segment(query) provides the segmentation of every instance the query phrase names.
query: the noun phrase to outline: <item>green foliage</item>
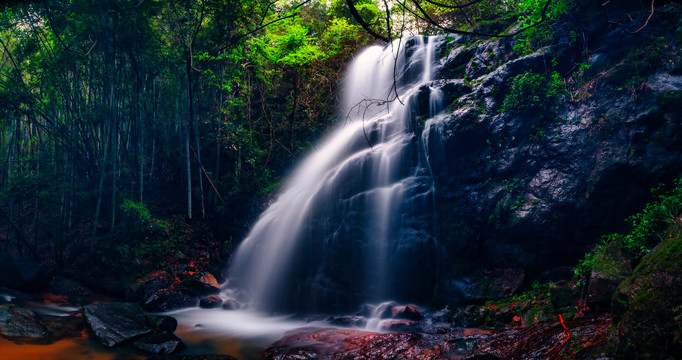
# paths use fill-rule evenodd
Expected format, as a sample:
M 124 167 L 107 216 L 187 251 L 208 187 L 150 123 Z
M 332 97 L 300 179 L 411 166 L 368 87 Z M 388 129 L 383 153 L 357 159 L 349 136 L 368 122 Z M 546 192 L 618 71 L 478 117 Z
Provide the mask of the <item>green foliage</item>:
M 294 66 L 304 66 L 320 58 L 323 54 L 320 48 L 313 43 L 313 38 L 308 35 L 309 31 L 308 28 L 302 25 L 299 18 L 294 18 L 282 22 L 275 27 L 268 29 L 265 36 L 253 40 L 253 49 L 260 52 L 270 63 Z
M 573 270 L 576 277 L 587 277 L 598 265 L 597 260 L 608 247 L 614 245 L 625 252 L 633 262 L 639 260 L 661 241 L 673 236 L 679 231 L 680 223 L 680 215 L 682 211 L 682 179 L 673 181 L 673 188 L 666 192 L 661 191 L 662 186 L 653 189 L 655 200 L 645 206 L 643 210 L 627 219 L 631 229 L 626 235 L 614 234 L 602 236 L 599 243 L 591 249 Z
M 660 193 L 660 186 L 652 191 L 656 194 L 656 200 L 646 205 L 642 211 L 628 218 L 632 229 L 624 238 L 624 246 L 627 251 L 637 258 L 647 253 L 658 243 L 662 240 L 668 237 L 666 230 L 668 226 L 676 221 L 682 210 L 682 179 L 678 179 L 673 182 L 673 189 L 665 193 Z
M 144 203 L 135 202 L 129 199 L 125 199 L 120 207 L 124 214 L 132 218 L 137 223 L 143 226 L 147 226 L 151 222 L 152 218 L 150 213 L 147 207 Z
M 504 99 L 500 112 L 507 112 L 515 114 L 536 114 L 544 118 L 554 111 L 565 91 L 560 75 L 556 72 L 552 72 L 549 76 L 545 74 L 540 74 L 530 71 L 516 76 L 511 79 L 512 84 L 507 94 Z
M 519 30 L 525 29 L 515 40 L 513 50 L 527 56 L 538 49 L 551 43 L 552 37 L 552 28 L 557 24 L 567 24 L 566 19 L 580 12 L 580 9 L 585 7 L 585 1 L 553 0 L 550 4 L 544 22 L 542 18 L 542 11 L 547 1 L 543 0 L 523 0 L 516 3 L 515 11 L 519 14 L 517 21 L 520 25 Z
M 594 267 L 597 254 L 601 253 L 606 246 L 616 239 L 620 239 L 622 236 L 618 234 L 612 234 L 610 235 L 605 235 L 601 237 L 599 243 L 594 246 L 591 250 L 586 253 L 584 258 L 578 261 L 578 263 L 573 269 L 574 276 L 579 278 L 588 277 L 591 273 Z

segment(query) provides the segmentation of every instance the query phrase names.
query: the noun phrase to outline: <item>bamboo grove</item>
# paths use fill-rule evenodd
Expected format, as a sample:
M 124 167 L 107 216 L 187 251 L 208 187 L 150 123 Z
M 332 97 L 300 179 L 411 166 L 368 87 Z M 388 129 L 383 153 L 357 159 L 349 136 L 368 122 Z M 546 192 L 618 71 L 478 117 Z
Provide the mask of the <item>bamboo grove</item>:
M 3 164 L 0 175 L 0 236 L 6 245 L 44 257 L 46 252 L 60 265 L 65 248 L 93 250 L 106 238 L 117 239 L 128 224 L 129 208 L 149 210 L 157 218 L 179 217 L 183 222 L 199 218 L 220 217 L 233 224 L 242 223 L 252 200 L 275 187 L 283 173 L 314 138 L 328 128 L 335 113 L 333 101 L 342 68 L 352 52 L 369 41 L 361 31 L 343 18 L 334 16 L 325 4 L 292 3 L 285 6 L 266 1 L 97 1 L 73 0 L 32 2 L 2 7 L 0 28 L 0 152 Z

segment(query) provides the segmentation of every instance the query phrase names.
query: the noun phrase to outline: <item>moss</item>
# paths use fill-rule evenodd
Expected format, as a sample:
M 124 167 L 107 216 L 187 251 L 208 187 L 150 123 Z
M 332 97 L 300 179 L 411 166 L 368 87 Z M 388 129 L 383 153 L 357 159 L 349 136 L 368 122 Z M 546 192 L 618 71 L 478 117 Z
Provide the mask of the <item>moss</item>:
M 632 277 L 621 284 L 613 305 L 614 310 L 619 316 L 614 320 L 618 321 L 617 330 L 619 341 L 618 351 L 621 356 L 628 358 L 636 355 L 641 358 L 672 359 L 682 355 L 682 317 L 679 312 L 682 307 L 682 248 L 682 237 L 678 235 L 663 242 L 647 255 L 635 269 Z

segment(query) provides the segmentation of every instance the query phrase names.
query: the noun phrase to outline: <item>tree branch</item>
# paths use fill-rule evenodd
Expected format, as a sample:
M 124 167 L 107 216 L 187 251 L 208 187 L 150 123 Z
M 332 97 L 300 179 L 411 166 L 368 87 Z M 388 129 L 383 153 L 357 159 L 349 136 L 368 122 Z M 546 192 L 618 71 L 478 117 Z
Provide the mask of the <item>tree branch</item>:
M 390 39 L 375 32 L 371 27 L 371 25 L 364 20 L 355 7 L 352 0 L 346 0 L 346 4 L 348 5 L 350 12 L 353 17 L 363 28 L 367 32 L 374 37 L 385 42 L 390 42 Z

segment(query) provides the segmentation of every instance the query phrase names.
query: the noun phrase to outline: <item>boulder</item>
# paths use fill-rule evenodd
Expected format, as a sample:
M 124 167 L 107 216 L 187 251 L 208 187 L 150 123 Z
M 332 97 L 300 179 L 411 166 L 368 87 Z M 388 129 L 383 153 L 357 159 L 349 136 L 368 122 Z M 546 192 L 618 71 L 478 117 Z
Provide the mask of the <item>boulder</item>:
M 11 305 L 0 305 L 0 335 L 9 338 L 22 338 L 41 339 L 47 336 L 46 328 L 41 324 L 36 313 L 31 310 L 23 308 L 18 308 Z
M 217 295 L 211 295 L 201 299 L 200 298 L 199 305 L 202 308 L 217 308 L 222 306 L 223 302 L 223 300 Z
M 610 305 L 612 299 L 615 291 L 620 283 L 631 275 L 632 269 L 629 258 L 623 254 L 622 246 L 622 242 L 620 238 L 613 238 L 603 249 L 596 254 L 594 259 L 587 290 L 587 302 L 591 305 Z
M 153 329 L 160 331 L 165 331 L 172 332 L 176 330 L 178 325 L 177 320 L 173 317 L 164 315 L 147 315 L 147 321 Z
M 191 275 L 182 280 L 182 284 L 187 290 L 190 293 L 200 297 L 219 293 L 221 289 L 219 284 L 216 279 L 210 272 L 206 272 L 196 275 Z
M 641 260 L 640 264 L 635 268 L 631 277 L 620 284 L 613 299 L 612 306 L 616 331 L 618 336 L 617 355 L 623 358 L 637 358 L 668 359 L 679 358 L 682 354 L 682 236 L 679 234 L 662 242 Z
M 133 340 L 141 336 L 152 332 L 153 330 L 148 324 L 142 309 L 138 304 L 132 303 L 97 303 L 84 306 L 83 314 L 88 325 L 96 339 L 106 347 L 113 347 Z
M 144 309 L 148 311 L 157 312 L 165 312 L 182 308 L 191 307 L 196 306 L 199 300 L 197 296 L 189 294 L 181 290 L 174 288 L 170 288 L 161 290 L 153 294 L 148 298 L 145 299 L 144 304 Z
M 80 337 L 85 326 L 85 322 L 81 316 L 70 316 L 72 315 L 65 316 L 41 315 L 41 322 L 44 327 L 45 326 L 48 335 L 51 340 L 57 340 L 67 338 Z
M 225 300 L 224 300 L 222 304 L 222 308 L 225 310 L 236 310 L 240 309 L 241 305 L 238 301 L 234 299 L 229 298 Z
M 423 332 L 421 325 L 418 321 L 403 319 L 393 319 L 389 320 L 385 320 L 380 323 L 381 330 L 386 331 L 393 332 L 397 332 L 418 333 Z
M 424 311 L 420 308 L 412 304 L 407 304 L 409 305 L 396 306 L 391 309 L 391 318 L 396 319 L 404 319 L 418 321 L 422 320 L 424 317 Z
M 179 350 L 184 347 L 183 342 L 171 332 L 164 331 L 164 332 L 148 334 L 141 337 L 133 342 L 133 346 L 148 353 L 157 354 L 171 354 Z
M 150 274 L 137 282 L 136 287 L 136 296 L 143 305 L 145 310 L 155 312 L 163 312 L 186 307 L 195 306 L 200 298 L 186 288 L 174 277 L 170 273 L 163 271 L 158 271 Z

